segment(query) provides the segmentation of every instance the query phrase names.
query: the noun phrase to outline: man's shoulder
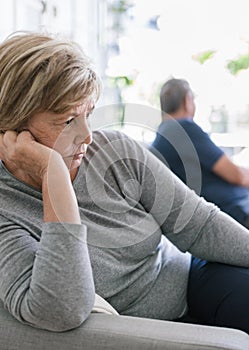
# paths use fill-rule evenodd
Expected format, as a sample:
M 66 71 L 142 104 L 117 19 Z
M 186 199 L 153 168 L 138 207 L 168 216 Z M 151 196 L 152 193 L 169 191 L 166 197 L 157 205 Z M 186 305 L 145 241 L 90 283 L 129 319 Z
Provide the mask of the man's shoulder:
M 195 136 L 208 137 L 209 139 L 209 136 L 194 120 L 190 118 L 185 118 L 187 119 L 179 119 L 179 121 L 178 121 L 182 128 L 190 135 L 194 137 Z
M 180 125 L 190 128 L 202 129 L 201 128 L 192 118 L 181 118 L 183 119 L 179 119 L 178 122 Z
M 171 118 L 166 120 L 162 122 L 158 129 L 159 134 L 166 135 L 171 135 L 175 134 L 180 135 L 184 132 L 188 134 L 190 137 L 199 136 L 206 133 L 201 129 L 201 127 L 196 124 L 191 118 L 187 118 L 175 119 Z
M 175 126 L 175 127 L 179 127 L 179 125 L 185 128 L 200 128 L 192 118 L 178 118 L 180 119 L 173 118 L 169 118 L 165 120 L 160 124 L 160 127 L 164 127 L 166 128 L 171 127 L 171 128 Z

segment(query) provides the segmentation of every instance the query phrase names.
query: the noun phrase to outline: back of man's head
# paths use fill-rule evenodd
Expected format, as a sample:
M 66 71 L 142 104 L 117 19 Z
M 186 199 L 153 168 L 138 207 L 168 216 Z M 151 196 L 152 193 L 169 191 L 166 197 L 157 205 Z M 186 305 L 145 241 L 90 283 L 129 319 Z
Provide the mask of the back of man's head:
M 162 112 L 169 114 L 171 114 L 177 112 L 181 106 L 185 98 L 187 93 L 191 91 L 189 84 L 186 80 L 182 79 L 176 79 L 174 78 L 167 81 L 164 84 L 161 89 L 160 96 L 160 100 L 161 108 Z

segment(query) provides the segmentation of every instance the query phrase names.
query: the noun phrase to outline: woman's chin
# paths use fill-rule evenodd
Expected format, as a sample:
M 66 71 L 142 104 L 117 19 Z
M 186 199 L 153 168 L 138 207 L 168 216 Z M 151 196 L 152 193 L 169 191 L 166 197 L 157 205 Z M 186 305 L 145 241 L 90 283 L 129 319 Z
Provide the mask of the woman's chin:
M 72 182 L 75 178 L 77 174 L 79 167 L 81 163 L 81 161 L 73 161 L 68 167 L 70 174 L 70 175 Z
M 69 170 L 71 170 L 75 168 L 78 168 L 80 165 L 82 161 L 84 155 L 82 154 L 78 154 L 72 157 L 65 157 L 64 159 L 65 163 Z
M 80 166 L 82 162 L 82 158 L 80 159 L 76 159 L 75 161 L 75 159 L 71 161 L 70 165 L 68 167 L 70 171 L 74 169 L 76 169 Z

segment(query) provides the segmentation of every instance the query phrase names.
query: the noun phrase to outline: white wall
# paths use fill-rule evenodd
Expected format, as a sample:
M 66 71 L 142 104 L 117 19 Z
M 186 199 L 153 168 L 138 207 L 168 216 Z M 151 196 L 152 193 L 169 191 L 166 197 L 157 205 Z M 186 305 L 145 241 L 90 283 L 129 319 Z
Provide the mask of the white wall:
M 18 30 L 44 31 L 55 33 L 59 33 L 64 35 L 70 39 L 77 41 L 85 50 L 90 57 L 92 57 L 98 71 L 102 75 L 105 65 L 105 57 L 101 56 L 103 42 L 101 40 L 104 30 L 101 20 L 100 11 L 102 15 L 105 2 L 104 0 L 8 0 L 10 1 L 0 0 L 0 42 L 11 33 Z

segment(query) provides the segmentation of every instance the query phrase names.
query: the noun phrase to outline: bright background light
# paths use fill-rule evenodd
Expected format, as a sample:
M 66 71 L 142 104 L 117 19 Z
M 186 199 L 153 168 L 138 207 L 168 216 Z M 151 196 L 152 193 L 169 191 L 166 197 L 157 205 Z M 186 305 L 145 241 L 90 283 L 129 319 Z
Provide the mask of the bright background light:
M 161 0 L 138 0 L 132 1 L 133 5 L 129 11 L 130 20 L 118 41 L 119 51 L 117 55 L 110 58 L 106 73 L 110 76 L 117 76 L 126 75 L 134 79 L 134 84 L 122 90 L 122 97 L 124 102 L 150 104 L 159 109 L 158 91 L 159 87 L 164 81 L 173 76 L 177 78 L 186 78 L 197 96 L 196 102 L 197 106 L 196 119 L 201 126 L 208 131 L 211 131 L 210 118 L 212 110 L 223 109 L 227 112 L 228 118 L 227 132 L 236 132 L 241 128 L 235 123 L 242 114 L 249 114 L 249 101 L 248 97 L 249 83 L 249 70 L 244 70 L 233 76 L 226 67 L 229 60 L 235 59 L 240 55 L 248 53 L 249 49 L 249 23 L 248 18 L 249 4 L 247 0 Z M 214 50 L 213 56 L 202 65 L 194 59 L 198 54 L 208 50 Z

